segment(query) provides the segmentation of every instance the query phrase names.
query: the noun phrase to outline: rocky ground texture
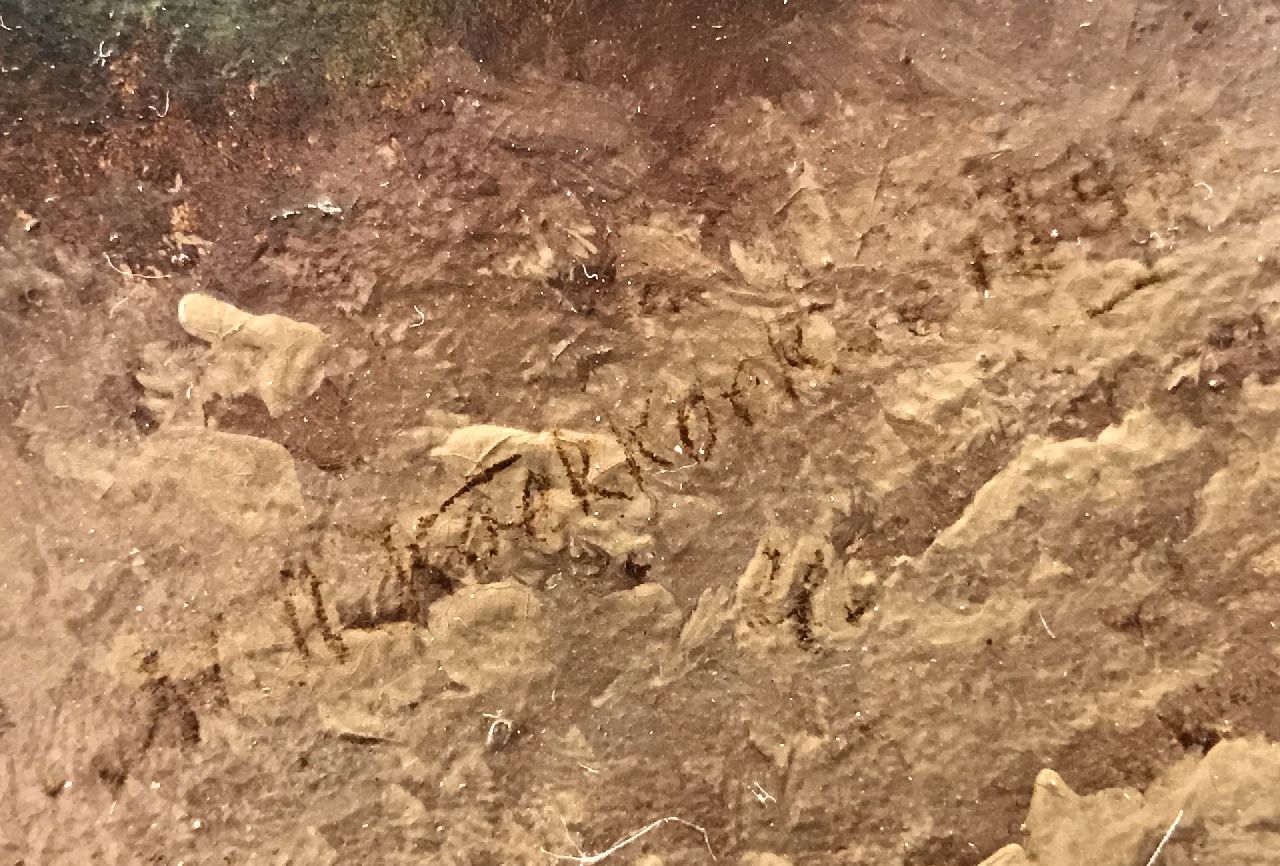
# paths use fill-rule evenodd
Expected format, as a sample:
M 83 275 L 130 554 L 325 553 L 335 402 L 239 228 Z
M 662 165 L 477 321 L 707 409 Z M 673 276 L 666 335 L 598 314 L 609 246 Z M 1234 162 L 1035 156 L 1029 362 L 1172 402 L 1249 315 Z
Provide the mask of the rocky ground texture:
M 228 72 L 167 62 L 163 31 L 139 26 L 49 70 L 39 16 L 27 6 L 5 14 L 0 39 L 0 354 L 0 566 L 0 855 L 12 863 L 549 864 L 557 862 L 771 866 L 1033 866 L 1277 863 L 1280 647 L 1280 215 L 1280 15 L 1264 3 L 1119 2 L 606 4 L 576 0 L 413 41 L 376 85 L 335 63 Z

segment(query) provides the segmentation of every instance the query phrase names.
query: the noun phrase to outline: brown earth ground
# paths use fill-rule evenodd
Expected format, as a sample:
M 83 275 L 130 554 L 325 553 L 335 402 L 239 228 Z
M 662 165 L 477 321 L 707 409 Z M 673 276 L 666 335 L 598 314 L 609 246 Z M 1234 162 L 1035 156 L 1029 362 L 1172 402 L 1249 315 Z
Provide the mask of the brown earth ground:
M 1178 762 L 1238 736 L 1280 739 L 1280 540 L 1273 530 L 1280 501 L 1280 113 L 1280 13 L 1252 2 L 588 2 L 490 10 L 446 46 L 398 59 L 401 76 L 372 88 L 301 66 L 285 75 L 216 77 L 197 55 L 166 63 L 152 34 L 133 34 L 112 57 L 67 56 L 49 70 L 31 28 L 1 31 L 0 142 L 0 461 L 7 494 L 0 506 L 0 853 L 6 863 L 536 864 L 589 856 L 664 816 L 678 816 L 609 856 L 610 863 L 825 864 L 974 865 L 1021 834 L 1037 771 L 1051 766 L 1078 792 L 1149 785 Z M 288 388 L 260 371 L 298 363 L 294 345 L 193 339 L 178 323 L 178 300 L 191 291 L 321 328 L 324 358 Z M 1165 862 L 1280 862 L 1192 850 L 1207 831 L 1190 816 L 1160 853 Z

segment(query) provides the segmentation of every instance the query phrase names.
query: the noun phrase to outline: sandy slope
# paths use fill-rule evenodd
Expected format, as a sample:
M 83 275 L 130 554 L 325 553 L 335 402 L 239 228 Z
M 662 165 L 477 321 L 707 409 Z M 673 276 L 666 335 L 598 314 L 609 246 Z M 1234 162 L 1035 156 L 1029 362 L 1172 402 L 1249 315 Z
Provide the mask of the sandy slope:
M 59 122 L 48 102 L 0 145 L 8 231 L 0 245 L 0 338 L 8 375 L 0 392 L 4 614 L 0 612 L 0 853 L 30 863 L 553 863 L 546 851 L 586 858 L 663 816 L 679 816 L 611 855 L 612 862 L 748 864 L 976 864 L 1010 842 L 994 863 L 1080 863 L 1079 830 L 1118 821 L 1114 845 L 1087 858 L 1147 857 L 1179 809 L 1185 818 L 1160 852 L 1164 862 L 1273 863 L 1275 806 L 1227 826 L 1189 768 L 1199 755 L 1246 800 L 1280 731 L 1276 654 L 1277 505 L 1280 149 L 1274 112 L 1280 21 L 1261 4 L 815 4 L 794 17 L 687 21 L 689 32 L 622 18 L 587 40 L 566 11 L 562 42 L 528 42 L 532 66 L 495 73 L 461 51 L 434 52 L 395 90 L 296 92 L 288 82 L 228 81 L 210 97 L 126 123 L 167 74 L 144 55 L 112 61 L 138 79 L 133 93 L 103 72 L 98 96 L 127 109 L 98 136 Z M 1145 810 L 1119 813 L 1115 793 L 1049 808 L 1045 767 L 1081 793 L 1150 787 Z M 232 303 L 258 320 L 215 307 L 214 325 L 179 324 L 178 301 L 190 291 Z

